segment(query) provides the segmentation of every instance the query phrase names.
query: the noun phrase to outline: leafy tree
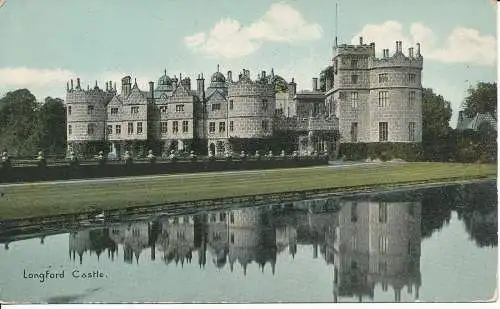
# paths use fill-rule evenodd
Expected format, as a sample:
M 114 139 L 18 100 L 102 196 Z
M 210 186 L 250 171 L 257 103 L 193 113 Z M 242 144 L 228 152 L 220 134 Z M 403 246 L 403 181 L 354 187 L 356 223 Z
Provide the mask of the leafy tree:
M 452 131 L 449 125 L 452 113 L 451 104 L 440 95 L 435 94 L 433 90 L 428 88 L 423 89 L 422 108 L 422 143 L 424 154 L 424 158 L 428 160 L 448 161 L 452 153 L 455 151 L 454 140 L 451 136 Z
M 47 97 L 43 105 L 38 109 L 37 114 L 36 132 L 37 146 L 41 149 L 48 153 L 64 153 L 66 146 L 66 111 L 63 100 L 58 98 Z
M 468 90 L 468 94 L 463 105 L 465 114 L 470 117 L 474 116 L 478 113 L 486 114 L 490 114 L 496 121 L 497 117 L 496 115 L 497 111 L 497 82 L 491 83 L 480 82 L 474 87 L 470 87 Z
M 4 150 L 8 150 L 10 153 L 24 155 L 33 155 L 36 150 L 33 144 L 33 135 L 36 125 L 36 114 L 37 104 L 35 96 L 27 89 L 20 89 L 15 91 L 9 92 L 0 100 L 0 147 Z
M 321 71 L 319 79 L 319 87 L 321 91 L 325 92 L 327 87 L 326 83 L 327 77 L 330 81 L 330 83 L 332 83 L 334 78 L 334 73 L 333 66 L 328 66 L 328 67 Z

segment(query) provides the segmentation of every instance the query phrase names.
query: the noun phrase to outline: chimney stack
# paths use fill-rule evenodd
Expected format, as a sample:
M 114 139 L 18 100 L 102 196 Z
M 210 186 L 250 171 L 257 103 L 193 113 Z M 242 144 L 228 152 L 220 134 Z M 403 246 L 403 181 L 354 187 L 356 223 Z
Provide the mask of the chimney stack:
M 71 90 L 73 90 L 74 89 L 73 84 L 73 79 L 70 80 L 71 86 Z
M 408 49 L 409 57 L 412 58 L 414 57 L 414 48 L 412 47 Z
M 416 43 L 417 49 L 416 55 L 419 56 L 420 56 L 420 43 Z
M 199 74 L 197 80 L 197 91 L 200 97 L 202 97 L 204 93 L 204 80 L 203 75 Z
M 292 96 L 295 96 L 296 92 L 296 84 L 294 80 L 294 78 L 292 78 L 292 80 L 289 84 L 289 88 Z
M 69 91 L 70 90 L 69 83 L 68 81 L 67 83 L 67 91 Z
M 318 89 L 318 79 L 319 78 L 316 77 L 312 78 L 312 89 L 313 91 L 317 91 Z
M 359 38 L 359 44 L 362 45 L 363 45 L 363 38 L 361 35 Z
M 232 79 L 232 72 L 230 69 L 227 73 L 227 80 L 230 82 L 234 81 Z
M 155 82 L 151 81 L 149 83 L 149 88 L 150 98 L 153 99 L 154 97 L 154 83 Z
M 262 74 L 261 75 L 262 79 L 265 79 L 266 77 L 266 71 L 264 70 L 262 70 Z
M 78 76 L 77 80 L 77 84 L 76 89 L 81 89 L 80 84 L 80 79 Z
M 122 88 L 121 90 L 122 96 L 127 97 L 130 95 L 131 91 L 131 77 L 129 76 L 125 76 L 127 77 L 122 78 Z

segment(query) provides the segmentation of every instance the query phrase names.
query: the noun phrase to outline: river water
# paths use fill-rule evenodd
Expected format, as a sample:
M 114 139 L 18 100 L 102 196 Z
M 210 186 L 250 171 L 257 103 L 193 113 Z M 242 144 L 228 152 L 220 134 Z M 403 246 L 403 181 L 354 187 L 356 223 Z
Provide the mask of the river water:
M 0 299 L 5 301 L 47 303 L 124 302 L 356 302 L 471 301 L 492 299 L 497 286 L 497 184 L 491 181 L 414 190 L 403 190 L 338 198 L 323 198 L 248 207 L 229 205 L 223 209 L 171 216 L 152 216 L 145 220 L 129 220 L 118 223 L 103 223 L 79 229 L 52 231 L 36 235 L 0 234 Z

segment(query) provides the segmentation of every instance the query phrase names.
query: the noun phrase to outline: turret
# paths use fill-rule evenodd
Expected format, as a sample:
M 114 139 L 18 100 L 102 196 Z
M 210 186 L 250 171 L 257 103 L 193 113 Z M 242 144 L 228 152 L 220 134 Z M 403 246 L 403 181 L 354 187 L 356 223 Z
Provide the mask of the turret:
M 296 84 L 294 80 L 294 78 L 292 78 L 292 80 L 289 84 L 289 91 L 292 96 L 294 96 L 296 93 Z

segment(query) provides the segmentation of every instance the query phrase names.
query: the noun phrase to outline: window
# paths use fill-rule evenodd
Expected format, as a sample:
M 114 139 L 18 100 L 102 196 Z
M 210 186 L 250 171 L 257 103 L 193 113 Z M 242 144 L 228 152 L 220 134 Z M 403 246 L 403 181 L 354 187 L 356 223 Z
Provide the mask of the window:
M 92 123 L 90 123 L 89 125 L 88 123 L 87 130 L 87 134 L 90 135 L 94 135 L 95 133 L 96 128 L 96 124 Z
M 382 223 L 386 223 L 387 221 L 387 203 L 385 202 L 379 202 L 379 222 Z
M 72 107 L 70 105 L 69 107 L 68 105 L 67 110 L 68 115 L 71 115 L 72 111 Z
M 221 109 L 221 104 L 219 103 L 213 103 L 212 106 L 212 111 L 216 111 Z
M 379 141 L 382 142 L 387 141 L 388 139 L 388 123 L 386 122 L 379 122 Z
M 351 83 L 353 84 L 357 84 L 359 79 L 359 75 L 351 75 Z
M 128 134 L 133 134 L 134 132 L 134 127 L 132 122 L 129 122 L 128 125 Z
M 387 237 L 381 236 L 380 235 L 379 242 L 379 251 L 385 253 L 387 252 L 388 246 L 388 241 Z
M 184 133 L 188 132 L 188 121 L 183 121 L 182 124 L 182 132 Z
M 379 77 L 379 83 L 385 83 L 389 81 L 388 79 L 388 75 L 387 73 L 383 73 L 378 75 Z
M 415 122 L 409 122 L 408 127 L 409 141 L 413 142 L 414 140 L 415 142 Z
M 411 240 L 408 240 L 408 255 L 412 256 L 410 255 L 412 255 L 414 250 L 413 249 L 413 245 Z
M 167 122 L 160 122 L 160 132 L 163 133 L 167 133 Z
M 160 112 L 164 114 L 167 113 L 167 106 L 160 106 Z
M 72 135 L 72 125 L 68 125 L 68 135 Z
M 408 82 L 411 83 L 415 83 L 416 79 L 416 74 L 412 73 L 409 73 L 408 76 Z
M 339 99 L 343 100 L 344 99 L 346 98 L 345 92 L 339 92 Z
M 111 110 L 111 114 L 114 115 L 118 114 L 118 108 L 116 107 L 112 107 Z
M 209 125 L 209 131 L 210 133 L 214 133 L 215 131 L 215 122 L 210 122 Z
M 143 128 L 142 124 L 144 123 L 140 122 L 137 122 L 137 134 L 142 134 L 143 132 Z
M 229 129 L 231 132 L 234 131 L 234 123 L 235 122 L 231 121 L 229 123 Z
M 351 236 L 351 249 L 356 250 L 357 248 L 357 237 L 355 234 Z
M 216 214 L 212 214 L 210 220 L 210 222 L 216 222 L 217 221 L 216 216 Z
M 352 59 L 351 62 L 351 68 L 357 68 L 358 66 L 358 60 L 356 59 Z
M 173 133 L 178 133 L 179 129 L 178 125 L 178 121 L 173 121 L 172 125 L 172 129 Z
M 384 261 L 379 261 L 378 268 L 378 272 L 383 274 L 386 273 L 387 269 L 387 263 L 384 259 Z
M 262 128 L 264 131 L 268 131 L 268 120 L 262 120 Z
M 230 240 L 233 245 L 234 243 L 234 233 L 231 233 Z
M 219 215 L 219 219 L 221 222 L 225 221 L 226 217 L 226 214 L 224 213 L 220 213 Z
M 121 134 L 121 125 L 116 125 L 115 128 L 115 134 Z
M 410 107 L 414 107 L 413 106 L 415 102 L 415 91 L 410 91 L 409 94 L 408 99 L 408 103 Z
M 353 122 L 352 124 L 351 122 L 351 142 L 357 142 L 358 130 L 358 124 L 357 122 Z
M 357 222 L 358 215 L 357 208 L 357 203 L 355 202 L 354 201 L 351 205 L 351 222 Z
M 89 114 L 93 114 L 94 112 L 94 107 L 93 105 L 89 105 L 88 107 L 87 105 L 87 113 Z
M 388 96 L 388 91 L 379 91 L 379 98 L 378 103 L 379 107 L 385 107 L 387 106 Z
M 108 135 L 112 134 L 112 125 L 107 125 L 107 133 Z
M 230 215 L 230 223 L 234 223 L 234 213 L 231 212 Z
M 131 107 L 131 114 L 138 114 L 139 110 L 139 107 Z
M 176 105 L 176 112 L 180 112 L 184 111 L 184 105 L 182 104 L 178 104 L 180 105 Z
M 352 109 L 357 109 L 358 107 L 359 97 L 359 93 L 357 92 L 351 92 L 351 105 Z
M 262 101 L 262 111 L 267 112 L 268 110 L 268 100 L 266 99 Z
M 219 122 L 219 131 L 220 133 L 225 132 L 225 122 Z
M 230 100 L 229 105 L 229 109 L 232 110 L 233 110 L 234 105 L 233 104 L 233 100 Z

